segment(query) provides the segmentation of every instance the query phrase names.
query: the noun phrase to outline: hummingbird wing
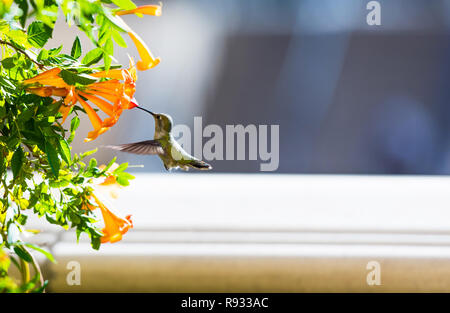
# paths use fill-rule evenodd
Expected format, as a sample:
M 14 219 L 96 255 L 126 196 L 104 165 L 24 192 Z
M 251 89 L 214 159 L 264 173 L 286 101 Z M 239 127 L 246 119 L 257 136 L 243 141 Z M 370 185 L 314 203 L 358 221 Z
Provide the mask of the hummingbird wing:
M 118 145 L 109 145 L 105 147 L 116 150 L 131 153 L 145 155 L 160 155 L 164 154 L 164 150 L 158 140 L 147 140 L 145 141 L 137 142 L 133 143 Z

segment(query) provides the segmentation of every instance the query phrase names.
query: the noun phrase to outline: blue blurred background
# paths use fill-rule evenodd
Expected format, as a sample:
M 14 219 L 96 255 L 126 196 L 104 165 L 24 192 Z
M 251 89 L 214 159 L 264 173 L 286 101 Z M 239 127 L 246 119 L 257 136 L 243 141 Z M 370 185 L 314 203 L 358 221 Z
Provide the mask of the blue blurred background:
M 155 69 L 139 73 L 136 97 L 141 105 L 151 110 L 170 114 L 175 122 L 193 127 L 193 116 L 202 116 L 204 125 L 217 124 L 224 128 L 228 124 L 280 124 L 280 162 L 277 173 L 411 174 L 450 174 L 450 87 L 450 1 L 405 0 L 381 1 L 381 26 L 369 26 L 366 22 L 368 1 L 352 0 L 189 0 L 165 0 L 161 18 L 125 16 L 125 20 L 147 43 L 154 54 L 163 60 Z M 84 151 L 103 144 L 117 144 L 153 138 L 154 124 L 152 117 L 136 109 L 124 112 L 116 126 L 92 143 L 86 144 L 81 141 L 92 126 L 85 120 L 76 140 L 76 150 Z M 215 172 L 259 172 L 261 161 L 211 160 Z M 158 157 L 133 155 L 117 152 L 119 161 L 144 166 L 133 171 L 165 172 Z M 73 42 L 74 29 L 63 29 L 54 36 L 53 43 Z M 137 58 L 137 53 L 130 40 L 128 50 L 116 49 L 118 62 L 128 64 L 126 52 Z M 96 155 L 104 164 L 117 153 L 100 148 Z M 139 5 L 150 3 L 138 0 Z

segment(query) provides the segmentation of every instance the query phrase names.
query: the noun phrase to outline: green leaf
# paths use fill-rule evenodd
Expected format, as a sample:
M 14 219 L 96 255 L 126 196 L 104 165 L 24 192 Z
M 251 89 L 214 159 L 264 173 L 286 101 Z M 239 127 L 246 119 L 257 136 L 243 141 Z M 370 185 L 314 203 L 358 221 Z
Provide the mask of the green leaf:
M 24 32 L 24 31 L 17 29 L 13 30 L 10 30 L 8 33 L 8 37 L 12 39 L 15 43 L 23 46 L 27 45 L 28 46 L 30 45 L 28 41 L 28 38 L 27 33 Z
M 42 22 L 38 21 L 34 21 L 36 22 L 31 23 L 28 28 L 27 30 L 28 36 L 28 42 L 34 46 L 38 48 L 42 48 L 48 40 L 48 39 L 52 37 L 52 28 L 48 26 Z
M 103 11 L 104 15 L 109 21 L 110 22 L 121 31 L 124 32 L 128 32 L 132 31 L 130 27 L 119 17 L 116 16 L 112 14 L 110 10 L 106 8 L 103 8 Z
M 28 216 L 22 213 L 17 219 L 17 222 L 21 225 L 25 225 L 28 218 Z M 27 206 L 25 208 L 28 206 L 28 201 L 25 199 L 21 199 L 21 201 L 25 201 L 27 204 Z M 23 207 L 21 203 L 21 206 L 23 209 L 24 205 Z
M 20 258 L 29 263 L 32 262 L 32 258 L 28 251 L 27 251 L 22 247 L 19 245 L 14 246 L 14 248 L 15 253 L 20 257 Z
M 108 71 L 110 67 L 111 63 L 111 56 L 112 56 L 114 52 L 114 47 L 113 42 L 110 38 L 109 40 L 107 40 L 104 46 L 105 53 L 104 56 L 104 60 L 105 70 Z
M 110 38 L 105 44 L 104 47 L 103 47 L 106 54 L 112 56 L 114 53 L 114 47 L 113 42 Z
M 117 175 L 118 174 L 122 173 L 128 166 L 128 163 L 123 163 L 117 167 L 114 171 L 113 173 Z
M 49 252 L 35 245 L 28 243 L 27 243 L 24 245 L 32 249 L 41 253 L 48 258 L 51 262 L 56 264 L 57 263 L 52 254 Z
M 120 176 L 116 178 L 117 183 L 118 183 L 123 186 L 128 186 L 130 184 L 128 180 L 125 178 Z
M 111 167 L 115 162 L 117 158 L 118 157 L 114 157 L 102 171 L 102 173 L 106 173 Z
M 98 80 L 94 77 L 90 76 L 86 74 L 78 74 L 71 72 L 67 70 L 62 70 L 59 75 L 67 84 L 72 85 L 79 84 L 84 85 L 88 85 L 93 83 L 97 81 Z
M 101 48 L 97 48 L 90 51 L 86 54 L 82 60 L 82 63 L 87 66 L 91 66 L 91 65 L 95 64 L 101 60 L 103 56 L 103 51 Z
M 103 46 L 107 41 L 111 39 L 111 32 L 112 28 L 109 22 L 106 20 L 107 22 L 102 25 L 98 33 L 98 44 L 101 46 Z M 104 18 L 103 20 L 105 20 Z
M 95 149 L 88 151 L 85 152 L 80 155 L 80 159 L 82 159 L 97 152 L 98 149 L 96 147 Z
M 59 139 L 59 147 L 60 153 L 65 162 L 69 165 L 71 164 L 71 153 L 69 145 L 65 139 L 61 139 L 60 141 Z
M 100 247 L 101 243 L 101 239 L 102 238 L 98 237 L 91 236 L 91 245 L 93 249 L 98 250 Z
M 60 223 L 47 213 L 46 214 L 45 216 L 47 221 L 52 224 L 59 225 Z
M 6 20 L 0 19 L 0 32 L 7 32 L 9 29 L 9 24 Z
M 86 170 L 87 170 L 87 171 L 92 169 L 96 167 L 97 165 L 97 160 L 95 158 L 91 158 L 93 159 L 90 159 L 89 164 Z
M 118 176 L 125 179 L 130 180 L 135 179 L 135 176 L 132 175 L 126 172 L 123 172 L 118 175 Z
M 37 61 L 46 60 L 48 59 L 49 55 L 49 54 L 48 50 L 44 49 L 42 49 L 39 54 L 37 58 Z
M 2 157 L 0 157 L 0 176 L 3 176 L 4 172 L 5 174 L 7 163 L 6 158 Z M 3 153 L 0 149 L 0 155 L 3 155 Z
M 48 51 L 49 52 L 49 56 L 53 57 L 59 54 L 62 49 L 63 46 L 62 45 L 56 48 L 53 48 Z
M 10 57 L 6 58 L 1 61 L 2 65 L 5 69 L 9 69 L 13 68 L 16 64 L 15 58 L 13 57 Z
M 59 188 L 68 186 L 70 183 L 70 181 L 66 180 L 62 179 L 64 180 L 56 181 L 52 180 L 49 182 L 49 186 L 53 188 Z
M 22 10 L 22 14 L 20 18 L 19 19 L 20 23 L 23 29 L 25 26 L 26 20 L 28 13 L 28 0 L 16 0 L 20 9 Z
M 29 206 L 29 201 L 26 199 L 23 198 L 19 200 L 19 204 L 22 209 L 27 209 Z M 20 215 L 23 216 L 25 215 Z M 23 223 L 22 225 L 24 225 Z
M 112 0 L 112 2 L 120 8 L 124 10 L 130 10 L 136 8 L 136 5 L 130 0 Z
M 116 29 L 112 29 L 111 33 L 114 40 L 120 47 L 126 48 L 127 46 L 126 42 L 125 41 L 121 35 Z
M 82 53 L 81 44 L 78 36 L 77 36 L 73 44 L 71 51 L 71 56 L 77 59 L 78 58 L 80 57 Z
M 20 141 L 21 140 L 17 137 L 19 136 L 17 132 L 14 132 L 8 137 L 6 142 L 9 149 L 11 150 L 16 148 Z
M 71 133 L 67 141 L 70 143 L 72 142 L 75 136 L 75 131 L 78 127 L 80 123 L 80 121 L 78 117 L 76 116 L 71 120 L 70 131 Z
M 80 119 L 76 116 L 71 120 L 70 131 L 73 132 L 78 128 L 80 123 Z
M 45 153 L 46 151 L 48 161 L 53 173 L 57 178 L 59 174 L 60 162 L 57 152 L 52 143 L 48 141 L 46 141 L 45 146 Z
M 26 109 L 18 116 L 18 120 L 23 123 L 25 123 L 30 120 L 33 116 L 34 115 L 34 111 L 30 109 Z
M 80 224 L 81 220 L 81 218 L 77 215 L 74 213 L 70 213 L 70 218 L 72 223 L 76 225 L 76 224 Z
M 45 280 L 42 286 L 35 290 L 34 292 L 37 293 L 43 293 L 48 284 L 48 280 Z
M 21 148 L 20 144 L 14 153 L 11 160 L 11 166 L 13 174 L 13 178 L 16 179 L 19 174 L 21 170 L 23 164 L 24 154 L 22 147 Z

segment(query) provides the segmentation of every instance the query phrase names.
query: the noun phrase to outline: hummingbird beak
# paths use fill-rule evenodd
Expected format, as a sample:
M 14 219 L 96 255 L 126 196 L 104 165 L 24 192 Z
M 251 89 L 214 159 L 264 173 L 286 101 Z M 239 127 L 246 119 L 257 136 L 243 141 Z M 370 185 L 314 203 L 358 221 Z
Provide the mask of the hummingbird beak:
M 146 109 L 139 106 L 136 106 L 136 108 L 138 108 L 150 114 L 155 117 L 155 113 L 152 112 Z

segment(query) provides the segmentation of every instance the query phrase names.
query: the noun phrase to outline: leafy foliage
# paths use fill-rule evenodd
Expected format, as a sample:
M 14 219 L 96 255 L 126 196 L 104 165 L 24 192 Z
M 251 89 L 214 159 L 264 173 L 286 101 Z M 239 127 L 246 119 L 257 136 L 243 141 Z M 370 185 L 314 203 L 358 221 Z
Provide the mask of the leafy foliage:
M 89 236 L 93 249 L 100 249 L 102 231 L 98 228 L 94 214 L 88 209 L 95 179 L 110 175 L 121 185 L 126 186 L 133 177 L 124 171 L 128 164 L 119 165 L 111 174 L 107 172 L 115 159 L 105 168 L 98 167 L 96 159 L 87 160 L 95 151 L 78 154 L 72 153 L 70 145 L 80 121 L 77 115 L 85 113 L 82 107 L 75 106 L 69 130 L 61 124 L 62 116 L 59 109 L 63 101 L 28 93 L 22 82 L 35 76 L 45 69 L 56 67 L 62 69 L 60 76 L 68 85 L 81 86 L 90 84 L 98 79 L 88 75 L 94 71 L 105 70 L 121 66 L 112 65 L 113 40 L 121 47 L 126 46 L 121 34 L 129 29 L 121 20 L 115 17 L 114 10 L 136 8 L 132 0 L 44 0 L 17 0 L 13 1 L 0 1 L 0 43 L 2 59 L 0 65 L 0 235 L 0 292 L 41 292 L 45 287 L 38 270 L 33 278 L 26 277 L 28 265 L 37 266 L 29 249 L 42 253 L 54 262 L 52 255 L 44 249 L 23 241 L 21 234 L 28 232 L 26 226 L 27 216 L 33 214 L 46 219 L 49 223 L 76 230 L 77 238 L 83 233 Z M 61 52 L 62 46 L 48 48 L 46 44 L 52 35 L 59 12 L 63 13 L 66 24 L 78 26 L 94 44 L 95 48 L 84 55 L 79 38 L 74 39 L 70 56 Z M 23 275 L 21 285 L 7 275 L 12 262 Z M 34 21 L 27 25 L 28 17 L 32 17 Z M 103 59 L 103 65 L 93 66 Z

